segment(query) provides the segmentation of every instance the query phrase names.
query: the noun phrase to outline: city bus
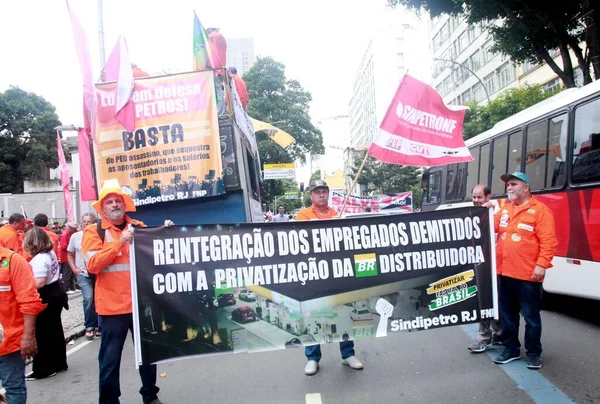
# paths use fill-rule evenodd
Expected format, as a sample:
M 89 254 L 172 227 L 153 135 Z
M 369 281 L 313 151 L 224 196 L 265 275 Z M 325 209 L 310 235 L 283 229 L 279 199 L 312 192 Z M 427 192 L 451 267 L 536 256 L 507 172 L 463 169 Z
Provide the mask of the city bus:
M 506 193 L 505 185 L 499 177 L 505 172 L 523 171 L 531 178 L 531 192 L 552 210 L 555 217 L 558 245 L 552 269 L 548 270 L 544 284 L 544 290 L 553 293 L 600 300 L 600 212 L 600 80 L 579 88 L 567 89 L 525 110 L 497 123 L 493 128 L 466 141 L 474 161 L 425 169 L 422 180 L 422 211 L 428 211 L 469 205 L 473 187 L 477 184 L 487 184 L 491 190 L 492 196 L 501 206 L 505 203 Z

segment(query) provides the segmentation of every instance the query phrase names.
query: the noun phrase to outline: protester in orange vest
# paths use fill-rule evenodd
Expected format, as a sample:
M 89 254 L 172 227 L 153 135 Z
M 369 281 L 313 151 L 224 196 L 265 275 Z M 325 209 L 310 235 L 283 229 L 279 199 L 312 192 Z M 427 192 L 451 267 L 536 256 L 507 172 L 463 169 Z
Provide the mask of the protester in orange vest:
M 53 245 L 53 250 L 56 256 L 59 257 L 59 237 L 55 232 L 48 228 L 49 220 L 47 214 L 40 213 L 34 217 L 34 225 L 43 229 L 48 235 Z
M 237 68 L 233 66 L 229 68 L 232 77 L 236 87 L 237 92 L 240 98 L 243 108 L 246 109 L 248 102 L 248 94 L 247 87 L 245 82 L 237 73 Z
M 25 378 L 25 360 L 35 356 L 37 349 L 35 334 L 36 317 L 46 306 L 41 301 L 36 285 L 31 267 L 23 257 L 6 248 L 0 247 L 0 323 L 3 329 L 3 337 L 0 343 L 0 379 L 6 392 L 7 403 L 25 403 L 27 394 Z
M 502 174 L 501 178 L 507 185 L 507 195 L 509 202 L 495 214 L 495 230 L 498 234 L 496 253 L 497 272 L 499 276 L 499 303 L 502 340 L 505 350 L 493 361 L 498 364 L 505 364 L 521 358 L 519 336 L 520 312 L 526 322 L 525 338 L 525 347 L 528 358 L 527 368 L 535 370 L 541 368 L 542 364 L 540 358 L 542 351 L 541 339 L 542 327 L 540 313 L 541 309 L 542 285 L 547 269 L 551 268 L 557 245 L 554 217 L 550 209 L 531 195 L 530 187 L 531 181 L 525 173 Z M 483 207 L 492 207 L 489 201 Z
M 0 230 L 0 247 L 3 247 L 18 253 L 24 256 L 24 252 L 22 247 L 23 233 L 26 227 L 26 220 L 23 214 L 18 213 L 14 213 L 9 218 L 8 224 L 1 227 Z
M 88 225 L 84 231 L 82 242 L 82 249 L 88 272 L 97 275 L 95 290 L 95 302 L 99 325 L 102 331 L 99 353 L 99 403 L 118 403 L 120 394 L 120 365 L 123 347 L 129 330 L 133 333 L 132 303 L 130 271 L 130 245 L 134 235 L 132 226 L 145 227 L 144 223 L 132 219 L 124 213 L 137 210 L 130 195 L 122 190 L 117 180 L 105 180 L 98 200 L 91 205 L 102 217 L 100 228 L 105 235 L 102 239 L 97 225 Z M 156 385 L 157 371 L 156 365 L 141 365 L 139 369 L 142 385 L 140 392 L 144 403 L 157 404 L 161 403 L 157 396 L 159 389 Z M 174 224 L 169 220 L 165 220 L 165 227 Z
M 312 205 L 299 211 L 296 218 L 297 221 L 320 219 L 331 219 L 337 217 L 337 212 L 332 208 L 328 206 L 329 194 L 329 188 L 327 183 L 323 180 L 315 180 L 310 184 L 309 188 Z M 345 340 L 339 342 L 340 351 L 342 358 L 341 364 L 357 370 L 363 369 L 363 364 L 355 357 L 354 342 L 350 340 Z M 305 374 L 310 376 L 316 374 L 319 368 L 319 362 L 322 356 L 320 345 L 305 346 L 305 355 L 307 359 L 307 363 L 305 367 Z

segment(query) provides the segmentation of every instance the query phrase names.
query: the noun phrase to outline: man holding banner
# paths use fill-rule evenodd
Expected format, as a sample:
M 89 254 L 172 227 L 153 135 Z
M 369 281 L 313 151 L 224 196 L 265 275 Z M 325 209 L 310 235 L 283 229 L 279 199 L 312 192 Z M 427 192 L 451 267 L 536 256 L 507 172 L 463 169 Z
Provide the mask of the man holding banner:
M 329 188 L 327 184 L 324 180 L 314 180 L 309 187 L 310 197 L 312 204 L 310 207 L 300 210 L 297 215 L 297 221 L 331 219 L 337 217 L 337 212 L 327 205 L 329 198 Z M 345 340 L 339 342 L 342 359 L 342 364 L 357 370 L 363 369 L 363 364 L 355 357 L 354 342 L 350 340 Z M 319 368 L 319 362 L 322 356 L 320 345 L 305 346 L 305 354 L 308 361 L 305 367 L 305 374 L 310 376 L 316 374 Z
M 133 226 L 145 227 L 144 223 L 129 218 L 125 213 L 137 210 L 130 195 L 122 191 L 117 180 L 106 180 L 97 201 L 91 205 L 103 216 L 100 225 L 90 225 L 84 231 L 82 242 L 82 249 L 88 272 L 97 275 L 95 290 L 96 309 L 99 316 L 99 325 L 102 330 L 100 350 L 98 355 L 99 365 L 99 403 L 113 404 L 119 402 L 120 390 L 120 365 L 123 347 L 129 330 L 133 333 L 132 301 L 130 271 L 130 244 L 133 239 Z M 157 373 L 157 365 L 140 365 L 139 371 L 142 382 L 141 394 L 144 404 L 161 404 L 157 396 L 159 389 L 156 385 Z M 174 224 L 169 220 L 165 220 L 165 227 Z

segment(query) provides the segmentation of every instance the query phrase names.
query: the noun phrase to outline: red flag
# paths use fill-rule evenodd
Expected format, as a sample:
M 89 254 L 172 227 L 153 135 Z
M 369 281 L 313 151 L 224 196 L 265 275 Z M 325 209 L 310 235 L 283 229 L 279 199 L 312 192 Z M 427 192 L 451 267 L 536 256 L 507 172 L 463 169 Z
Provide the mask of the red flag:
M 369 149 L 368 154 L 386 163 L 415 166 L 439 166 L 453 163 L 473 161 L 472 157 L 462 138 L 462 128 L 467 107 L 459 107 L 455 111 L 445 105 L 441 97 L 432 87 L 406 74 L 400 84 L 376 135 L 374 140 Z
M 115 97 L 115 117 L 128 131 L 132 132 L 135 128 L 135 118 L 133 104 L 130 100 L 134 89 L 134 80 L 133 69 L 130 62 L 127 46 L 124 38 L 120 36 L 109 57 L 105 69 L 105 77 L 106 81 L 117 81 L 117 85 Z
M 57 143 L 58 155 L 60 171 L 60 179 L 63 191 L 64 202 L 68 221 L 74 221 L 73 207 L 72 202 L 70 195 L 70 181 L 68 168 L 63 149 L 59 132 L 57 130 Z
M 78 148 L 80 172 L 80 193 L 82 201 L 96 201 L 97 197 L 92 172 L 91 154 L 90 149 L 89 138 L 85 132 L 85 128 L 78 131 Z

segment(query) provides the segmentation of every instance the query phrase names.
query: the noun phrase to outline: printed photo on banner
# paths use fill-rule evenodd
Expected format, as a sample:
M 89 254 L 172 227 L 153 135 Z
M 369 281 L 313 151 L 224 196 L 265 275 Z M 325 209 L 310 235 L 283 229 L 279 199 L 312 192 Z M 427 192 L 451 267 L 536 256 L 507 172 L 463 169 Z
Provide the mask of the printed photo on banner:
M 224 193 L 221 153 L 213 76 L 211 72 L 195 72 L 176 75 L 136 79 L 132 96 L 128 106 L 135 115 L 135 129 L 129 132 L 114 118 L 116 83 L 97 84 L 97 125 L 99 149 L 95 151 L 99 183 L 107 179 L 117 179 L 122 186 L 130 192 L 136 206 L 185 199 L 215 196 Z
M 348 200 L 344 209 L 344 213 L 382 212 L 385 213 L 413 213 L 412 197 L 412 191 L 400 193 L 375 195 L 373 196 L 361 196 L 351 195 Z M 332 190 L 330 193 L 330 198 L 328 204 L 339 213 L 344 205 L 344 201 L 346 197 L 344 193 Z
M 344 340 L 390 336 L 397 332 L 423 330 L 478 322 L 483 318 L 493 317 L 496 299 L 493 294 L 492 280 L 495 275 L 491 263 L 491 235 L 489 211 L 483 208 L 471 207 L 442 211 L 317 221 L 256 224 L 186 226 L 136 229 L 135 264 L 132 273 L 134 305 L 140 332 L 136 342 L 138 365 L 192 356 L 276 350 Z

